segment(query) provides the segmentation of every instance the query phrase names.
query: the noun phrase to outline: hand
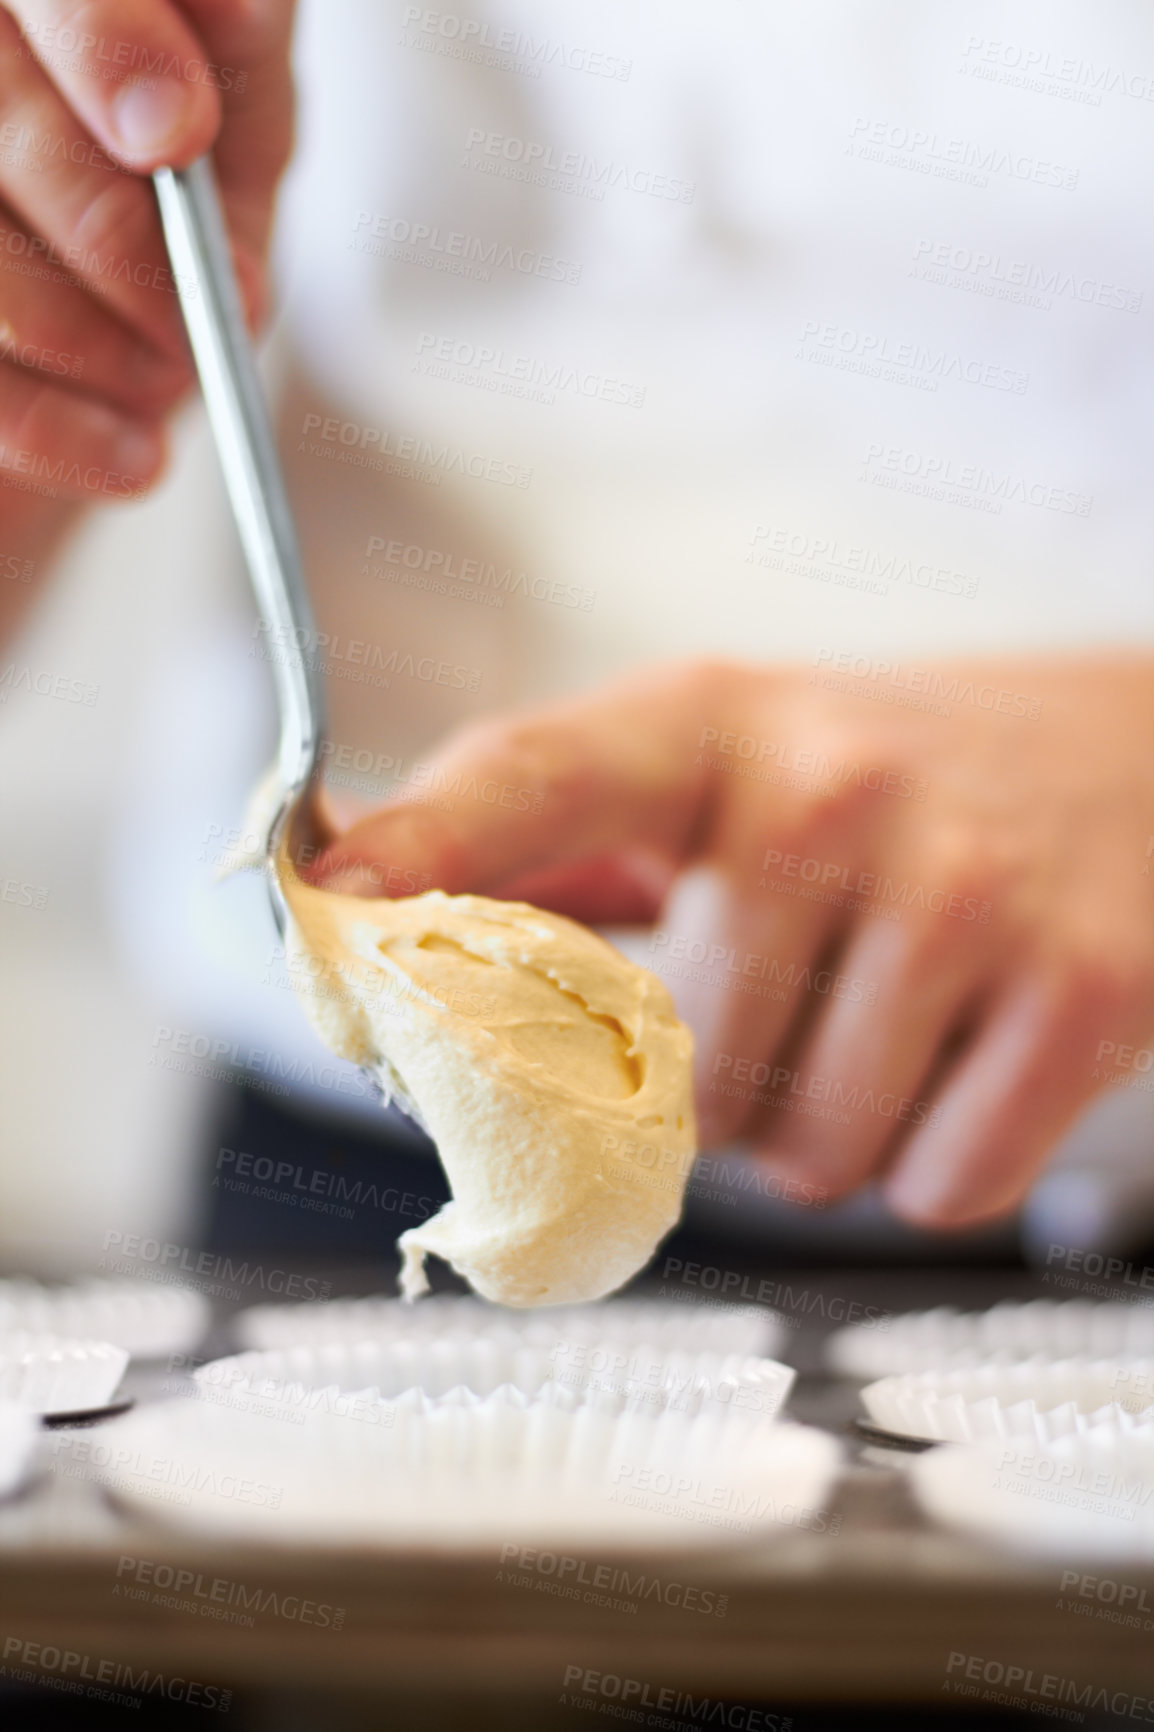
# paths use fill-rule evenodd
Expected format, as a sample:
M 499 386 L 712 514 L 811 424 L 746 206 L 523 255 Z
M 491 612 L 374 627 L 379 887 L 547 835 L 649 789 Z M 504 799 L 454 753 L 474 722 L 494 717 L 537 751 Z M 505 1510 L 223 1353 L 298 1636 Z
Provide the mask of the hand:
M 182 324 L 148 174 L 160 165 L 183 166 L 212 146 L 249 316 L 256 320 L 265 302 L 264 261 L 273 192 L 291 143 L 291 87 L 287 55 L 293 0 L 7 0 L 0 22 L 0 470 L 13 472 L 8 485 L 35 500 L 96 501 L 135 496 L 161 472 L 164 450 L 162 422 L 192 379 Z M 10 543 L 15 499 L 10 494 L 3 513 Z
M 399 894 L 414 883 L 532 901 L 593 923 L 657 923 L 648 948 L 698 1035 L 697 1088 L 705 1145 L 742 1135 L 784 1179 L 839 1195 L 878 1175 L 896 1212 L 921 1225 L 962 1225 L 1004 1212 L 1020 1200 L 1061 1130 L 1101 1086 L 1113 1052 L 1140 1045 L 1154 1025 L 1154 668 L 1149 657 L 1075 662 L 1029 660 L 851 672 L 698 663 L 634 676 L 591 697 L 472 727 L 450 740 L 421 777 L 421 789 L 361 820 L 330 846 L 311 876 L 332 888 Z

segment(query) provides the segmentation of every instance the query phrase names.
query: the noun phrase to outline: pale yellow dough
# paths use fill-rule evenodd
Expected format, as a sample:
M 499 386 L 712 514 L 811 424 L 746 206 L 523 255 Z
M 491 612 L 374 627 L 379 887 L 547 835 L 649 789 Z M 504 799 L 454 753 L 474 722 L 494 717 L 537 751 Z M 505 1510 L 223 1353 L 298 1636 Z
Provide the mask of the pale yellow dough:
M 402 1290 L 409 1299 L 427 1290 L 423 1259 L 431 1252 L 447 1260 L 485 1298 L 511 1306 L 539 1306 L 595 1299 L 618 1288 L 643 1266 L 677 1219 L 696 1144 L 691 1081 L 692 1040 L 662 983 L 581 925 L 525 904 L 432 892 L 403 900 L 369 900 L 312 889 L 282 862 L 279 879 L 293 919 L 288 942 L 293 975 L 316 1030 L 336 1054 L 373 1070 L 388 1096 L 420 1119 L 436 1143 L 453 1195 L 437 1215 L 402 1235 Z

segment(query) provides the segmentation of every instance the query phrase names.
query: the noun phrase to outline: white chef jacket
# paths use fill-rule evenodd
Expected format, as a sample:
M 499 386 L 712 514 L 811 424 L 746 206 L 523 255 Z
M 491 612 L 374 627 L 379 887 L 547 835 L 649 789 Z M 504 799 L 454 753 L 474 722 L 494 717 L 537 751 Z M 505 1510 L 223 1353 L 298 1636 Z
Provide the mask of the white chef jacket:
M 305 0 L 299 26 L 300 133 L 277 228 L 275 357 L 281 441 L 316 600 L 335 784 L 372 798 L 406 787 L 444 730 L 483 712 L 580 688 L 642 662 L 704 652 L 853 669 L 908 690 L 932 656 L 1154 642 L 1151 317 L 1154 291 L 1154 19 L 1143 5 L 833 3 L 651 7 L 495 0 L 459 13 L 371 0 Z M 86 821 L 109 852 L 108 897 L 95 922 L 129 1030 L 93 1076 L 151 1071 L 149 1100 L 104 1160 L 109 1179 L 95 1218 L 188 1219 L 188 1165 L 197 1072 L 156 1069 L 200 1041 L 299 1061 L 295 1081 L 327 1110 L 350 1102 L 307 1066 L 324 1062 L 271 956 L 259 886 L 213 889 L 211 875 L 271 736 L 267 676 L 202 430 L 192 423 L 174 477 L 148 506 L 96 525 L 73 556 L 62 596 L 130 588 L 136 630 L 71 636 L 85 669 L 134 695 L 130 717 L 86 732 L 85 749 L 116 759 L 115 798 L 102 770 Z M 39 1092 L 22 1107 L 52 1173 L 71 1172 L 78 1125 Z M 0 751 L 18 755 L 33 803 L 70 771 L 35 758 L 44 718 L 31 712 L 18 735 L 0 711 Z M 65 892 L 36 932 L 36 957 L 76 955 Z M 1131 1091 L 1117 1144 L 1149 1159 L 1149 1097 Z M 54 600 L 34 642 L 64 657 L 80 604 Z M 23 1181 L 14 1232 L 39 1233 L 47 1217 L 46 1186 Z M 92 1242 L 92 1195 L 73 1211 L 75 1243 Z M 173 1182 L 155 1178 L 158 1140 Z

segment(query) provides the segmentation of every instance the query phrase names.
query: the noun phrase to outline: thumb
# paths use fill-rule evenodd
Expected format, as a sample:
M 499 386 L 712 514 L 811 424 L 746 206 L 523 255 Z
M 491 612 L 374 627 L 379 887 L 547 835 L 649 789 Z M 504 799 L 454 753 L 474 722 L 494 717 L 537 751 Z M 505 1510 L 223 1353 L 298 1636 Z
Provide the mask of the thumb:
M 30 52 L 72 110 L 105 148 L 137 173 L 186 164 L 208 148 L 219 129 L 221 112 L 218 94 L 201 76 L 205 61 L 203 46 L 179 8 L 165 0 L 92 0 L 79 8 L 73 0 L 7 0 L 7 8 L 16 18 Z
M 595 694 L 463 730 L 415 774 L 408 794 L 357 822 L 325 850 L 308 876 L 326 888 L 372 896 L 410 874 L 451 893 L 491 893 L 529 875 L 636 850 L 674 862 L 682 860 L 693 839 L 708 780 L 695 749 L 703 716 L 714 709 L 711 667 L 697 664 L 635 675 Z

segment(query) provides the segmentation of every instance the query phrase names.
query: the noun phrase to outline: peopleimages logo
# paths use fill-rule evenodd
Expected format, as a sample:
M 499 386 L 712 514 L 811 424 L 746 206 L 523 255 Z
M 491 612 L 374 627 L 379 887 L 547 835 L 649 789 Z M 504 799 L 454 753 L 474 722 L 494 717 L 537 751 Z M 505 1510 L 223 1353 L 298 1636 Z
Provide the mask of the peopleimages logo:
M 978 577 L 861 544 L 844 542 L 838 538 L 791 529 L 787 526 L 759 524 L 754 529 L 744 562 L 801 576 L 816 577 L 837 586 L 868 589 L 871 593 L 888 594 L 891 582 L 907 583 L 913 588 L 972 599 L 978 594 Z
M 693 1695 L 679 1688 L 572 1664 L 564 1670 L 560 1704 L 660 1727 L 680 1728 L 699 1724 L 727 1728 L 734 1732 L 791 1732 L 793 1718 L 743 1704 Z M 670 1714 L 683 1717 L 671 1720 Z
M 123 1555 L 118 1559 L 113 1595 L 144 1600 L 212 1619 L 254 1626 L 254 1615 L 291 1620 L 319 1628 L 341 1630 L 346 1614 L 345 1608 L 279 1590 L 250 1585 L 227 1577 L 206 1576 L 203 1572 L 152 1559 Z
M 1109 1255 L 1082 1247 L 1051 1243 L 1048 1248 L 1045 1260 L 1047 1271 L 1056 1263 L 1065 1271 L 1103 1278 L 1107 1282 L 1154 1291 L 1154 1266 L 1135 1264 L 1120 1256 Z
M 143 1696 L 157 1696 L 192 1707 L 227 1712 L 231 1702 L 232 1691 L 183 1676 L 162 1673 L 143 1666 L 138 1669 L 127 1663 L 9 1634 L 5 1636 L 0 1674 L 9 1685 L 14 1681 L 42 1688 L 46 1685 L 91 1699 L 115 1702 L 124 1707 L 139 1709 Z
M 787 989 L 797 988 L 859 1003 L 876 1003 L 877 983 L 845 975 L 794 961 L 783 964 L 779 959 L 752 952 L 739 953 L 738 948 L 655 929 L 651 935 L 648 947 L 651 956 L 661 948 L 672 962 L 686 961 L 704 966 L 707 972 L 703 977 L 707 984 L 732 985 L 742 989 L 743 977 L 749 976 L 778 984 Z M 686 970 L 661 966 L 664 958 L 657 958 L 648 965 L 653 972 L 683 975 Z M 780 1003 L 786 1001 L 787 991 L 774 995 Z M 708 971 L 721 968 L 726 972 L 711 976 Z M 729 975 L 742 978 L 729 980 Z
M 1050 49 L 998 38 L 970 35 L 959 70 L 1033 91 L 1056 94 L 1067 100 L 1080 100 L 1099 107 L 1103 94 L 1124 96 L 1139 101 L 1154 101 L 1154 76 L 1122 67 L 1057 53 Z
M 904 908 L 920 908 L 965 921 L 989 924 L 992 908 L 991 902 L 940 887 L 927 886 L 906 880 L 899 883 L 888 875 L 859 871 L 851 879 L 852 865 L 768 849 L 764 853 L 758 887 L 818 900 L 847 893 L 851 898 L 868 899 L 897 920 Z M 767 874 L 775 868 L 782 876 L 771 879 Z M 799 890 L 798 884 L 809 888 Z
M 714 748 L 708 759 L 698 758 L 694 762 L 699 767 L 737 769 L 736 765 L 719 761 L 736 758 L 748 765 L 769 763 L 781 771 L 797 777 L 815 777 L 818 782 L 851 785 L 904 798 L 925 799 L 928 784 L 908 774 L 842 757 L 834 758 L 818 750 L 754 737 L 703 725 L 698 742 L 699 748 Z
M 601 160 L 582 151 L 559 150 L 546 141 L 527 139 L 481 128 L 471 128 L 466 137 L 463 165 L 476 171 L 503 174 L 510 178 L 530 179 L 559 190 L 572 191 L 599 201 L 608 189 L 620 189 L 687 204 L 695 199 L 695 184 L 650 169 L 608 158 Z
M 171 50 L 83 31 L 66 22 L 26 20 L 20 25 L 22 41 L 18 53 L 22 56 L 32 52 L 43 64 L 70 64 L 74 70 L 110 81 L 139 83 L 148 90 L 157 87 L 148 79 L 166 78 L 188 83 L 202 83 L 240 96 L 247 86 L 247 71 L 195 58 L 184 60 Z M 79 17 L 85 8 L 73 8 L 73 17 Z
M 360 673 L 373 672 L 476 693 L 481 687 L 484 670 L 446 663 L 433 656 L 394 646 L 390 648 L 361 639 L 343 639 L 337 634 L 314 631 L 301 627 L 271 626 L 262 619 L 253 627 L 254 653 L 266 660 L 276 660 L 278 656 L 302 661 L 306 665 L 328 673 L 344 668 Z M 372 680 L 362 678 L 357 682 L 388 685 L 390 679 Z
M 1101 1577 L 1072 1568 L 1062 1570 L 1059 1588 L 1060 1596 L 1055 1609 L 1094 1619 L 1116 1623 L 1132 1628 L 1154 1631 L 1154 1606 L 1149 1599 L 1147 1586 L 1110 1577 Z
M 632 73 L 632 60 L 576 44 L 568 44 L 512 27 L 500 27 L 486 21 L 415 5 L 406 5 L 402 18 L 401 44 L 538 79 L 544 67 L 555 67 L 596 77 L 627 81 Z
M 945 137 L 928 128 L 858 117 L 853 124 L 845 154 L 979 187 L 988 186 L 990 175 L 1003 175 L 1011 179 L 1062 190 L 1075 190 L 1079 182 L 1081 169 L 1001 146 L 957 137 Z
M 929 389 L 936 390 L 939 382 L 953 381 L 1021 395 L 1028 389 L 1029 375 L 1016 369 L 914 341 L 817 320 L 808 320 L 801 334 L 794 358 L 824 361 L 830 364 L 839 359 L 855 364 L 852 370 L 893 382 L 903 382 L 903 375 L 924 376 Z
M 666 1257 L 661 1272 L 661 1280 L 719 1295 L 719 1299 L 734 1305 L 759 1304 L 768 1306 L 788 1321 L 787 1313 L 803 1316 L 818 1315 L 827 1322 L 841 1324 L 860 1322 L 884 1332 L 890 1328 L 894 1315 L 875 1306 L 817 1289 L 797 1288 L 771 1279 L 752 1276 L 747 1273 L 689 1261 L 676 1257 Z M 676 1288 L 661 1286 L 658 1297 L 676 1297 Z
M 465 592 L 479 593 L 501 606 L 508 595 L 591 612 L 598 592 L 555 579 L 549 579 L 473 557 L 374 535 L 369 537 L 365 548 L 366 560 L 383 554 L 384 566 L 361 565 L 361 574 L 377 577 L 400 575 L 416 587 L 455 595 Z
M 241 1299 L 252 1286 L 286 1299 L 324 1299 L 331 1295 L 331 1282 L 246 1260 L 236 1264 L 228 1255 L 206 1251 L 133 1233 L 110 1230 L 104 1234 L 99 1269 L 175 1285 L 191 1285 L 205 1292 Z
M 861 683 L 856 689 L 859 695 L 875 695 L 885 702 L 900 702 L 906 697 L 942 702 L 946 705 L 961 704 L 1004 715 L 1012 714 L 1036 720 L 1042 713 L 1042 699 L 991 685 L 979 685 L 953 670 L 894 662 L 830 648 L 822 648 L 817 651 L 810 683 L 816 683 L 827 667 L 831 675 L 845 677 Z
M 788 1104 L 789 1095 L 808 1101 L 816 1101 L 853 1111 L 866 1111 L 916 1125 L 939 1123 L 940 1110 L 928 1102 L 898 1095 L 891 1091 L 876 1092 L 873 1088 L 864 1089 L 858 1084 L 847 1085 L 841 1079 L 812 1073 L 808 1075 L 784 1065 L 771 1066 L 750 1057 L 718 1052 L 715 1056 L 710 1092 L 773 1106 Z M 778 1091 L 785 1091 L 785 1099 L 776 1098 Z
M 1063 267 L 1039 264 L 965 245 L 928 238 L 918 238 L 913 248 L 914 276 L 947 286 L 968 287 L 989 297 L 1010 300 L 1034 297 L 1045 311 L 1051 304 L 1049 297 L 1061 296 L 1103 309 L 1139 313 L 1144 291 Z
M 864 470 L 861 478 L 877 485 L 885 485 L 922 493 L 926 498 L 944 498 L 953 503 L 981 501 L 982 507 L 998 515 L 1006 503 L 1016 503 L 1088 518 L 1095 502 L 1091 495 L 1032 476 L 991 470 L 980 464 L 956 462 L 952 457 L 871 441 L 863 457 Z
M 645 387 L 581 366 L 544 360 L 491 345 L 424 332 L 418 339 L 414 369 L 422 374 L 550 405 L 556 401 L 558 393 L 569 392 L 588 401 L 639 408 L 644 404 Z
M 299 453 L 363 468 L 392 473 L 411 473 L 440 485 L 445 476 L 454 474 L 497 484 L 525 488 L 531 484 L 532 470 L 497 457 L 467 451 L 431 436 L 415 434 L 398 435 L 387 429 L 308 411 L 303 418 L 297 449 Z M 394 463 L 408 468 L 392 469 Z
M 1154 1700 L 1097 1683 L 1037 1670 L 1024 1664 L 954 1651 L 948 1655 L 943 1690 L 965 1697 L 975 1697 L 1002 1705 L 1044 1713 L 1047 1717 L 1085 1722 L 1085 1710 L 1154 1724 Z M 1060 1704 L 1074 1704 L 1074 1708 L 1063 1709 Z
M 370 256 L 396 258 L 403 262 L 425 264 L 457 275 L 476 275 L 487 281 L 490 270 L 506 269 L 518 274 L 571 285 L 581 282 L 582 264 L 508 242 L 492 240 L 464 231 L 442 229 L 440 225 L 361 210 L 356 213 L 350 249 Z
M 157 1454 L 155 1450 L 80 1432 L 59 1431 L 45 1442 L 53 1471 L 60 1476 L 116 1485 L 129 1476 L 143 1496 L 189 1508 L 195 1495 L 271 1510 L 281 1508 L 284 1487 L 237 1474 L 226 1465 Z
M 385 1214 L 408 1216 L 418 1221 L 427 1219 L 441 1207 L 442 1199 L 418 1195 L 388 1184 L 380 1185 L 359 1179 L 351 1180 L 341 1173 L 310 1169 L 298 1162 L 286 1159 L 275 1160 L 270 1156 L 255 1156 L 245 1151 L 222 1146 L 218 1151 L 214 1187 L 220 1183 L 222 1174 L 253 1182 L 232 1187 L 224 1177 L 225 1188 L 235 1188 L 275 1201 L 290 1201 L 313 1207 L 314 1198 L 328 1199 L 353 1206 L 342 1213 L 350 1219 L 356 1206 L 379 1210 Z
M 0 705 L 5 704 L 13 693 L 20 691 L 93 708 L 99 698 L 100 689 L 99 685 L 63 674 L 17 666 L 16 662 L 9 662 L 0 673 Z
M 729 1596 L 707 1588 L 643 1573 L 631 1574 L 628 1566 L 592 1562 L 588 1557 L 578 1557 L 510 1543 L 503 1545 L 495 1581 L 518 1586 L 528 1586 L 537 1591 L 635 1613 L 641 1600 L 651 1600 L 672 1608 L 708 1616 L 725 1617 Z

